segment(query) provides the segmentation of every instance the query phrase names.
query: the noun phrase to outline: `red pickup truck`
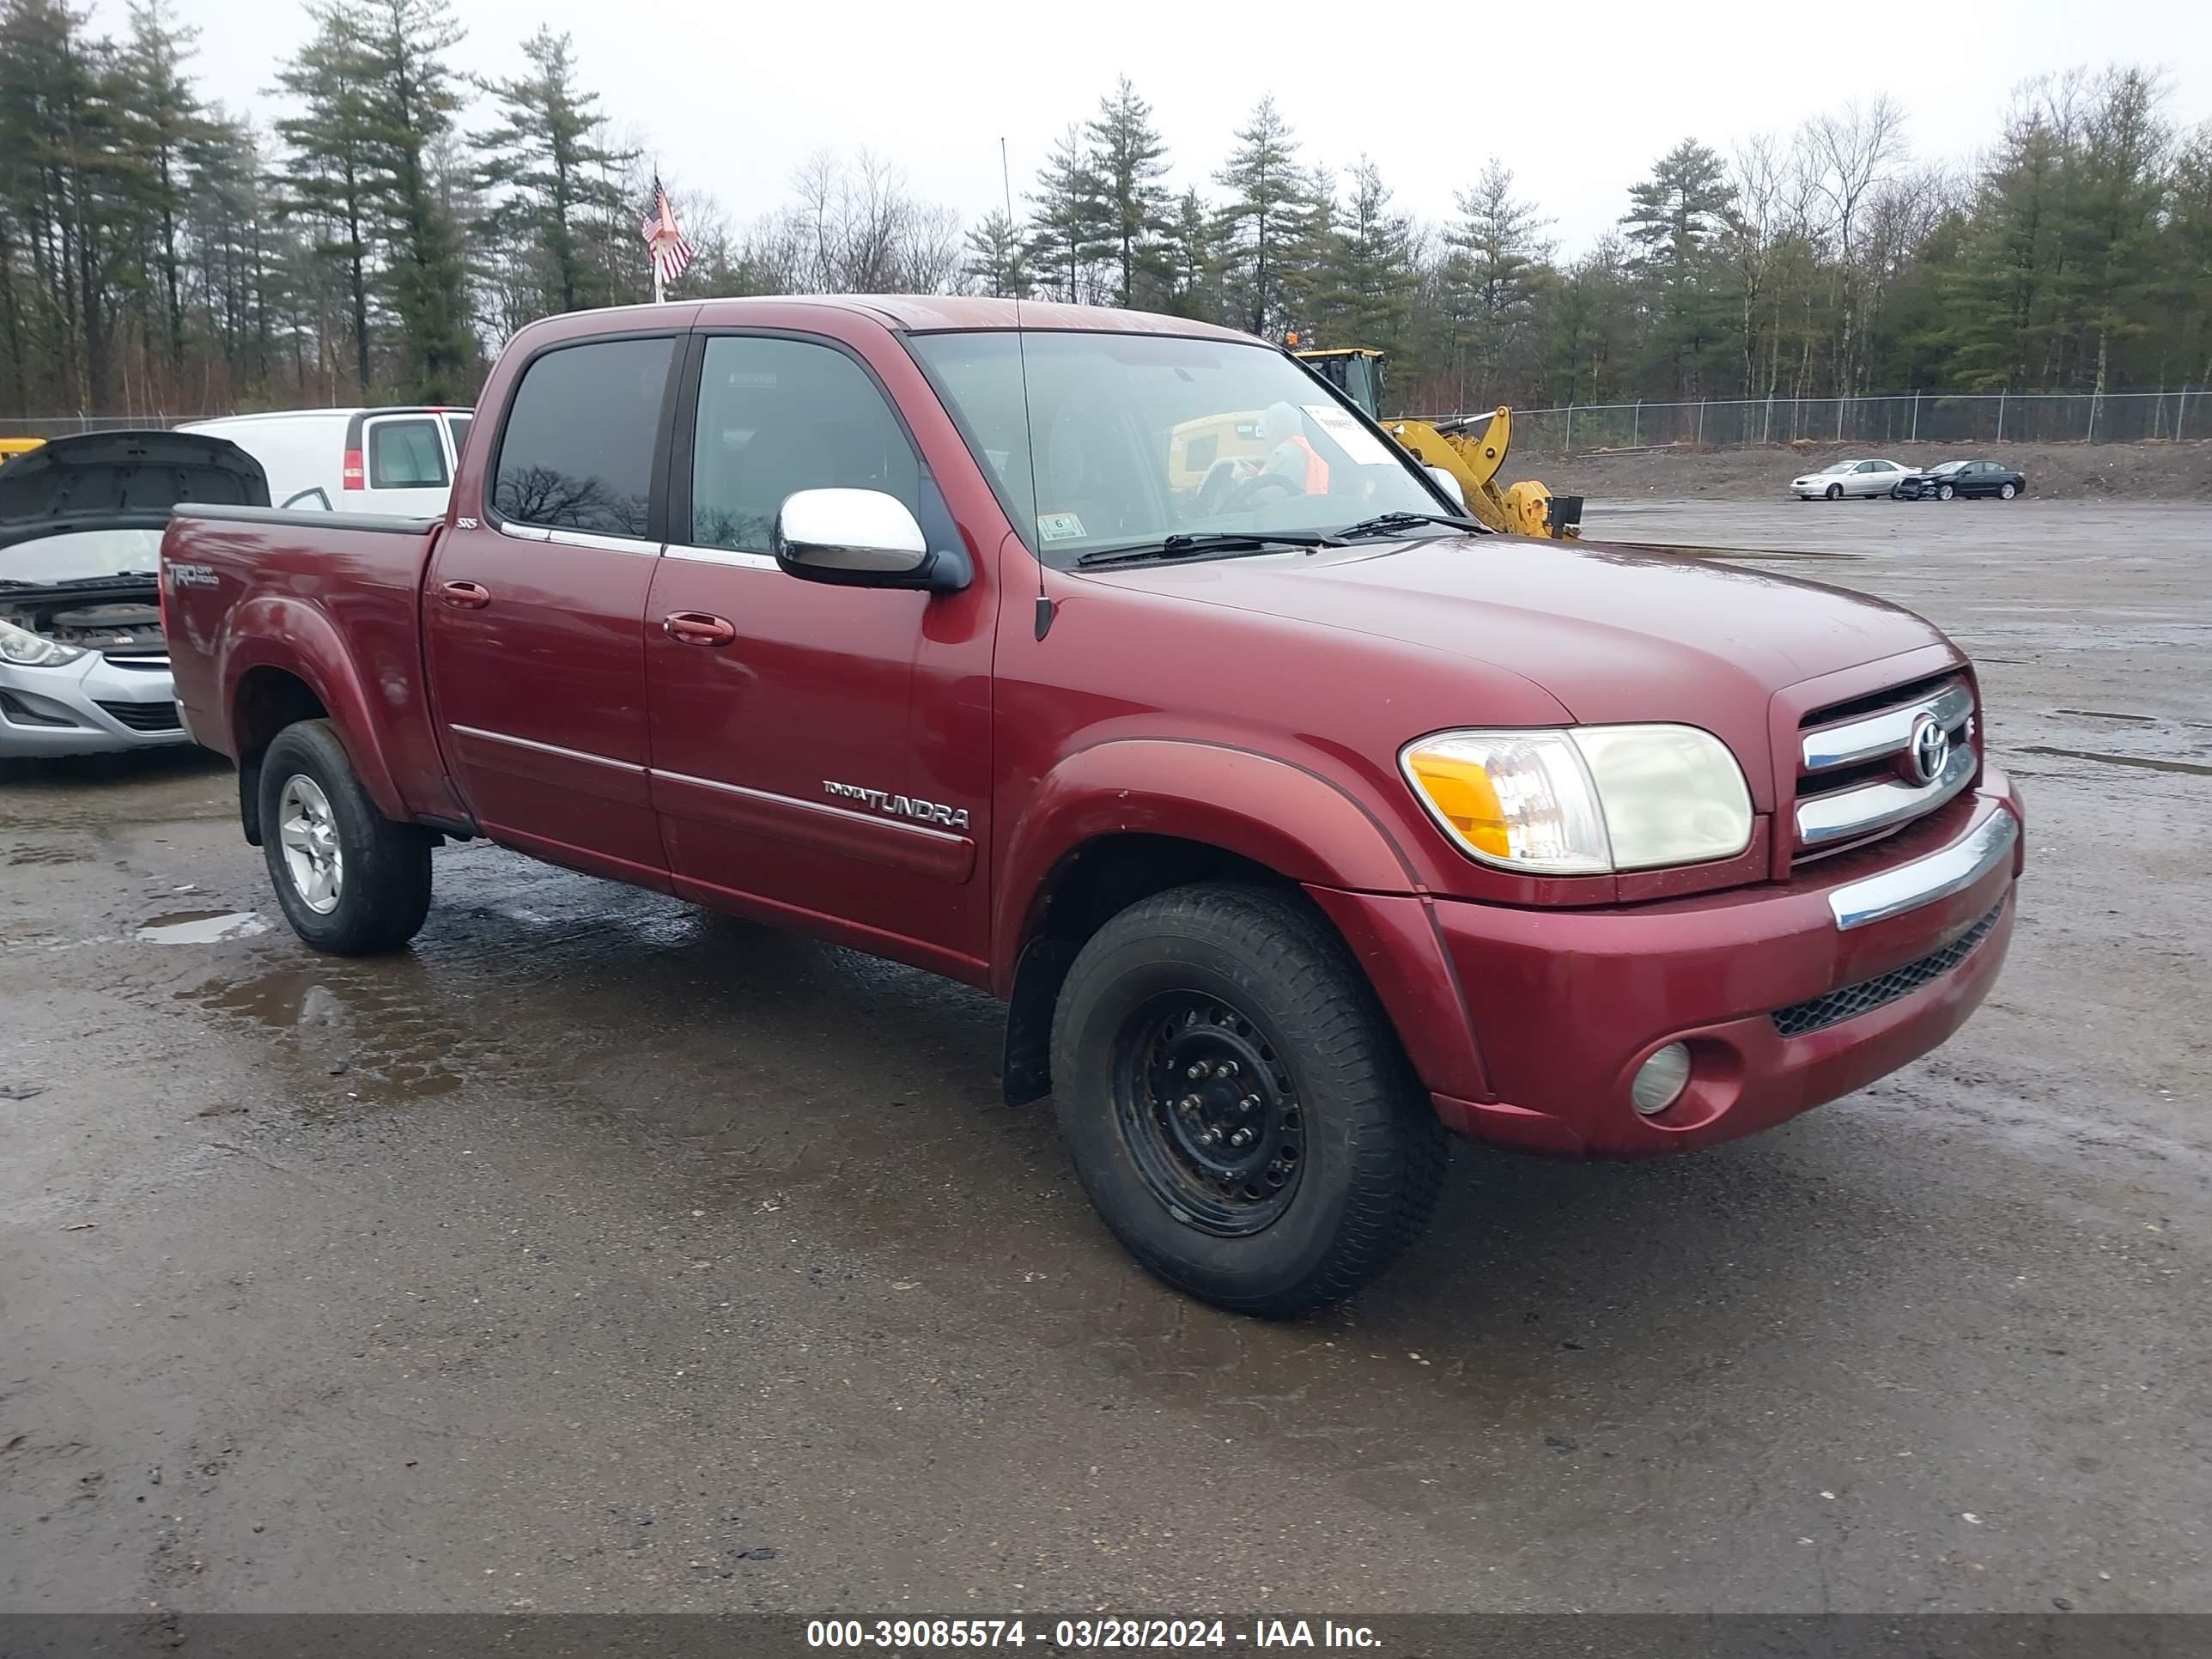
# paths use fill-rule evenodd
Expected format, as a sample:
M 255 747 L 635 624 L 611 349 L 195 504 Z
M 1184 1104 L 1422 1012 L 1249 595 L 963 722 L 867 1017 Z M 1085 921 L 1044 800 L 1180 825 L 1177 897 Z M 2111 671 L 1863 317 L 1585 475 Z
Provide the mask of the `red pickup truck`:
M 1354 1292 L 1419 1232 L 1435 1201 L 1450 1132 L 1553 1155 L 1657 1155 L 1746 1134 L 1865 1085 L 1942 1042 L 1987 994 L 2008 947 L 2021 850 L 2019 802 L 1984 750 L 1974 669 L 1942 633 L 1895 606 L 1757 570 L 1481 532 L 1448 489 L 1295 358 L 1236 332 L 1131 312 L 968 298 L 715 301 L 568 315 L 525 328 L 497 363 L 441 522 L 219 507 L 178 509 L 162 547 L 167 632 L 188 729 L 238 763 L 242 820 L 301 938 L 331 952 L 395 950 L 424 923 L 440 838 L 485 837 L 535 857 L 793 927 L 988 988 L 1008 1004 L 1003 1087 L 1016 1102 L 1052 1094 L 1076 1170 L 1107 1224 L 1172 1285 L 1234 1310 L 1291 1315 Z

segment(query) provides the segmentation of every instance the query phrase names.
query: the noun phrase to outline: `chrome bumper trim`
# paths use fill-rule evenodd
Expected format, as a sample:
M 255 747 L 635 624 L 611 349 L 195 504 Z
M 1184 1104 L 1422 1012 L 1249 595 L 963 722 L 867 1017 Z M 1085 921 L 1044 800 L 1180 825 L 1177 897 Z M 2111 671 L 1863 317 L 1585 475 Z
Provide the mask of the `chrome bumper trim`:
M 1959 840 L 1933 853 L 1878 875 L 1832 890 L 1827 899 L 1838 930 L 1847 931 L 1898 915 L 1967 889 L 2010 856 L 2019 832 L 2018 822 L 2010 811 L 1996 805 Z

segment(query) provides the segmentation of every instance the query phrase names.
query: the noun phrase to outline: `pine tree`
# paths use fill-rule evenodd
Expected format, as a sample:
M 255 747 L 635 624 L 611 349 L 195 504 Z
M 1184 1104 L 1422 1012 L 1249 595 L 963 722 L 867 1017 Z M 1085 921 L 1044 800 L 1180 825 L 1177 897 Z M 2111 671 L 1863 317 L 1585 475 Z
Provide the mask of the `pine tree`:
M 571 36 L 542 27 L 522 48 L 532 68 L 522 76 L 486 86 L 500 111 L 501 121 L 474 141 L 483 158 L 480 179 L 495 200 L 485 228 L 525 254 L 538 313 L 571 311 L 611 302 L 607 261 L 595 246 L 615 234 L 624 204 L 616 181 L 617 170 L 635 159 L 635 152 L 614 150 L 595 137 L 601 124 L 596 97 L 578 87 Z
M 434 148 L 449 130 L 463 101 L 444 56 L 459 44 L 465 32 L 451 14 L 449 0 L 376 0 L 363 14 L 370 73 L 366 100 L 367 156 L 386 211 L 391 257 L 386 276 L 399 332 L 406 382 L 413 396 L 434 404 L 462 397 L 475 357 L 458 228 L 447 207 L 433 166 Z
M 1160 181 L 1166 176 L 1166 146 L 1152 124 L 1152 111 L 1124 75 L 1112 94 L 1101 100 L 1098 116 L 1086 125 L 1097 223 L 1092 247 L 1112 270 L 1110 293 L 1114 304 L 1127 307 L 1142 302 L 1166 282 L 1161 245 L 1169 229 L 1167 195 Z
M 1030 254 L 1034 265 L 1047 276 L 1046 289 L 1050 296 L 1072 304 L 1085 298 L 1090 270 L 1102 243 L 1099 183 L 1076 127 L 1071 126 L 1059 141 L 1038 175 L 1036 188 L 1029 199 L 1031 204 Z
M 991 297 L 1027 298 L 1033 289 L 1028 271 L 1027 246 L 1018 228 L 1003 210 L 992 212 L 967 233 L 963 276 Z
M 1217 217 L 1229 273 L 1230 300 L 1238 325 L 1267 337 L 1280 333 L 1285 322 L 1285 283 L 1296 275 L 1299 254 L 1310 246 L 1313 233 L 1310 185 L 1298 162 L 1296 136 L 1270 96 L 1263 97 L 1237 136 L 1237 146 L 1215 180 L 1231 194 Z
M 1349 174 L 1349 194 L 1330 231 L 1322 262 L 1315 321 L 1329 343 L 1369 345 L 1402 356 L 1418 283 L 1416 234 L 1409 216 L 1393 210 L 1391 192 L 1373 161 L 1364 155 Z
M 1705 390 L 1705 375 L 1714 359 L 1731 356 L 1727 331 L 1732 312 L 1715 245 L 1732 222 L 1735 194 L 1719 154 L 1693 139 L 1685 139 L 1656 161 L 1646 179 L 1632 188 L 1630 210 L 1620 220 L 1633 250 L 1628 265 L 1644 287 L 1648 321 L 1646 359 L 1654 387 L 1662 383 L 1677 394 L 1695 395 Z
M 1486 402 L 1504 402 L 1511 391 L 1505 374 L 1522 368 L 1532 342 L 1537 299 L 1549 274 L 1550 246 L 1540 234 L 1547 223 L 1532 204 L 1513 194 L 1513 173 L 1493 156 L 1474 186 L 1456 195 L 1460 218 L 1446 233 L 1446 241 L 1458 258 L 1450 280 L 1464 292 L 1459 309 L 1465 320 L 1467 353 L 1455 358 L 1457 403 L 1464 408 L 1472 392 Z M 1472 386 L 1466 378 L 1469 367 L 1476 373 Z
M 1167 286 L 1163 308 L 1174 314 L 1203 321 L 1223 322 L 1226 315 L 1220 289 L 1221 258 L 1213 216 L 1195 189 L 1188 189 L 1176 199 L 1172 222 L 1162 250 L 1162 267 Z
M 362 402 L 369 402 L 373 371 L 371 352 L 372 239 L 380 235 L 383 214 L 382 189 L 374 155 L 373 81 L 380 71 L 361 12 L 346 0 L 319 0 L 307 9 L 317 27 L 310 40 L 278 74 L 278 88 L 301 101 L 301 112 L 276 123 L 284 144 L 283 212 L 315 225 L 314 255 L 343 269 L 349 321 L 356 392 Z
M 165 325 L 167 366 L 173 385 L 183 374 L 186 341 L 182 279 L 185 262 L 181 240 L 189 199 L 187 175 L 191 158 L 204 143 L 208 128 L 184 65 L 196 42 L 198 30 L 173 25 L 165 0 L 137 0 L 130 8 L 131 35 L 118 68 L 130 87 L 127 138 L 145 167 L 139 193 L 153 233 L 152 262 L 157 270 Z

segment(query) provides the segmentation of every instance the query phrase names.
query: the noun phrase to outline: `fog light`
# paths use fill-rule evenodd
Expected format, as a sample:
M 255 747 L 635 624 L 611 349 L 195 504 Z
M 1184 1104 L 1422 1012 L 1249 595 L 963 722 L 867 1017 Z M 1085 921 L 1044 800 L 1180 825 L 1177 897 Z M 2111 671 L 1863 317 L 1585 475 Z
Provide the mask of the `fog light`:
M 1684 1043 L 1673 1042 L 1655 1052 L 1638 1070 L 1632 1085 L 1632 1100 L 1637 1112 L 1648 1117 L 1665 1110 L 1680 1097 L 1690 1076 L 1691 1054 Z

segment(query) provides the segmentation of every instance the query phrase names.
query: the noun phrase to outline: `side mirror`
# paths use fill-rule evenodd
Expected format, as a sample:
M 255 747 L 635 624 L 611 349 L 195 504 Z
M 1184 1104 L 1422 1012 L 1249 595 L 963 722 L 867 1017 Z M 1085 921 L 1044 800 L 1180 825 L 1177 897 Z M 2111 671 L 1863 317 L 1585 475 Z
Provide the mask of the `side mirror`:
M 1430 478 L 1451 501 L 1456 509 L 1462 513 L 1466 512 L 1467 505 L 1464 492 L 1456 477 L 1444 468 L 1431 465 L 1424 468 Z
M 842 487 L 796 491 L 784 501 L 772 532 L 770 550 L 782 570 L 805 580 L 847 586 L 951 591 L 965 586 L 973 574 L 965 551 L 933 551 L 913 512 L 895 496 L 878 491 Z

